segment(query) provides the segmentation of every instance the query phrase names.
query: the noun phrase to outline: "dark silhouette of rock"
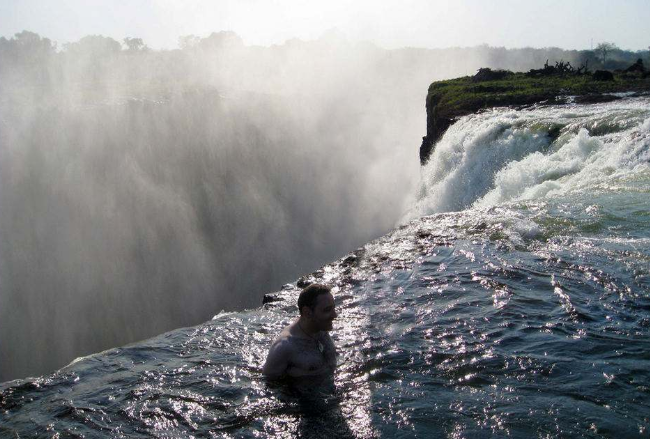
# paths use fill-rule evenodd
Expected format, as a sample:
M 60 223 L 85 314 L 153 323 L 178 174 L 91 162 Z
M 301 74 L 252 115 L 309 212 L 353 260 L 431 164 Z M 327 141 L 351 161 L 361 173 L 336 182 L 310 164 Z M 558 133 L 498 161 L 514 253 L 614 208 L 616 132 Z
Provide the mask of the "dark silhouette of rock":
M 643 62 L 641 58 L 639 58 L 636 62 L 626 69 L 625 68 L 625 72 L 630 73 L 638 72 L 643 73 L 647 70 L 644 67 Z
M 441 96 L 428 94 L 426 103 L 427 115 L 427 135 L 423 137 L 419 152 L 421 165 L 425 164 L 429 157 L 436 143 L 453 123 L 455 119 L 454 115 L 448 115 L 442 112 L 439 106 Z
M 314 282 L 305 276 L 300 278 L 299 278 L 296 285 L 297 285 L 298 288 L 305 288 Z
M 355 254 L 351 254 L 346 257 L 340 262 L 340 266 L 345 267 L 353 266 L 357 265 L 358 260 L 358 256 Z
M 262 305 L 263 304 L 271 303 L 275 302 L 280 301 L 283 299 L 277 294 L 265 294 L 263 297 Z
M 598 70 L 596 71 L 595 71 L 592 77 L 594 80 L 601 81 L 614 81 L 614 76 L 612 72 L 604 70 Z
M 605 94 L 596 93 L 592 94 L 588 94 L 583 96 L 576 96 L 574 102 L 580 104 L 590 104 L 611 102 L 619 99 L 620 101 L 621 97 L 610 94 Z
M 480 82 L 487 81 L 500 80 L 505 78 L 513 74 L 511 71 L 505 70 L 493 70 L 489 68 L 480 68 L 477 73 L 473 77 L 473 82 Z

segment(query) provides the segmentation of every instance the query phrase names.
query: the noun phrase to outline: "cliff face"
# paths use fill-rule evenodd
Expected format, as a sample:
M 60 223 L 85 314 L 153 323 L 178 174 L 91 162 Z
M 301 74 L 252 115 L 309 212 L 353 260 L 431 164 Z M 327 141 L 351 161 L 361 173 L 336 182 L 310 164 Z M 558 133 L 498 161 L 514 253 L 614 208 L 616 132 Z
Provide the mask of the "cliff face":
M 549 105 L 554 104 L 603 102 L 618 99 L 613 93 L 631 92 L 641 94 L 650 93 L 650 76 L 645 72 L 624 72 L 614 73 L 612 80 L 599 80 L 597 75 L 559 75 L 537 76 L 531 73 L 493 72 L 485 74 L 486 69 L 481 69 L 477 75 L 432 83 L 429 88 L 426 100 L 427 122 L 427 132 L 420 147 L 420 161 L 423 166 L 433 151 L 436 143 L 455 120 L 465 115 L 489 108 L 506 106 L 519 107 L 537 104 Z
M 460 117 L 461 113 L 455 116 L 448 114 L 447 108 L 443 105 L 439 105 L 443 97 L 439 94 L 433 93 L 429 93 L 426 100 L 427 124 L 427 133 L 422 142 L 420 149 L 420 161 L 421 165 L 425 164 L 432 151 L 435 144 L 442 136 L 447 129 L 452 125 L 455 117 Z

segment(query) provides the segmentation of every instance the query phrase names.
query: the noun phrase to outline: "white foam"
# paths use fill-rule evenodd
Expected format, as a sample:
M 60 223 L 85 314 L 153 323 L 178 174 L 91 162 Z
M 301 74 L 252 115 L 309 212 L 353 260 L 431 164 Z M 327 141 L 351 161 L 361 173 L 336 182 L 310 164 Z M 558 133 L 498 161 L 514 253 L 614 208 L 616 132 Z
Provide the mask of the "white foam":
M 469 207 L 485 208 L 505 202 L 537 199 L 575 191 L 585 191 L 615 179 L 619 179 L 636 172 L 648 172 L 650 156 L 650 99 L 643 98 L 596 105 L 540 108 L 521 111 L 502 109 L 462 118 L 451 127 L 436 146 L 429 162 L 423 169 L 417 201 L 401 222 L 432 213 L 463 210 Z M 549 128 L 554 125 L 563 126 L 561 134 L 554 142 L 549 133 Z

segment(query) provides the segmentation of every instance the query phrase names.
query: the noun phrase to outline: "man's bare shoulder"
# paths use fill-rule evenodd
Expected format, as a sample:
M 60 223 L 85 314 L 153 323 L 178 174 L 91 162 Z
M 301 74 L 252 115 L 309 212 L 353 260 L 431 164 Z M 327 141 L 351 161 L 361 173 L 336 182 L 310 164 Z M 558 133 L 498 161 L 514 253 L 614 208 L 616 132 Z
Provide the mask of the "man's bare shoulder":
M 292 358 L 296 355 L 296 346 L 292 334 L 291 325 L 287 325 L 272 343 L 262 372 L 267 376 L 272 377 L 278 377 L 284 375 Z
M 273 342 L 273 344 L 289 339 L 293 334 L 294 330 L 291 328 L 295 325 L 292 323 L 283 328 L 282 330 L 277 336 Z
M 291 334 L 282 332 L 272 343 L 270 350 L 273 352 L 281 353 L 284 355 L 290 354 L 295 348 L 296 343 Z

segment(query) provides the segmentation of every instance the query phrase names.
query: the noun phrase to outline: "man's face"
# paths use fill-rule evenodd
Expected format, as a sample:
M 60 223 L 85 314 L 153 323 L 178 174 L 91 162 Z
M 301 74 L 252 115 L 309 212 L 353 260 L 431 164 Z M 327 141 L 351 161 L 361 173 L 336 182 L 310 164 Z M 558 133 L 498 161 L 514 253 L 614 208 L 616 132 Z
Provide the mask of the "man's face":
M 337 316 L 334 299 L 331 293 L 324 294 L 320 294 L 317 298 L 316 304 L 311 314 L 311 319 L 317 330 L 324 331 L 329 331 L 333 329 L 333 321 Z

